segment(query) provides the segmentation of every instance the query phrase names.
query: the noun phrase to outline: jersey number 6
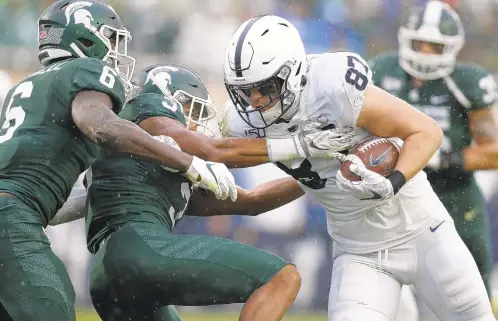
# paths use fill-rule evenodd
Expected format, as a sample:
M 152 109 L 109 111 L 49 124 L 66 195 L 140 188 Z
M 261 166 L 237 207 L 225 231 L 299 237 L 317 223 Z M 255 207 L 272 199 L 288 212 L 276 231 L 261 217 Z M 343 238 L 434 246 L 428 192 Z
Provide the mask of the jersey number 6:
M 14 132 L 24 121 L 26 113 L 21 106 L 12 106 L 17 99 L 20 94 L 20 99 L 27 98 L 31 96 L 33 89 L 33 83 L 30 81 L 19 84 L 13 93 L 5 110 L 2 110 L 2 115 L 0 115 L 0 119 L 5 119 L 2 126 L 0 130 L 0 144 L 12 138 Z
M 356 68 L 356 63 L 365 69 L 365 73 L 368 73 L 369 67 L 363 63 L 364 62 L 354 56 L 347 56 L 347 63 L 348 67 L 347 71 L 345 75 L 345 81 L 350 84 L 354 86 L 357 90 L 362 91 L 367 87 L 368 81 L 368 77 L 363 73 Z

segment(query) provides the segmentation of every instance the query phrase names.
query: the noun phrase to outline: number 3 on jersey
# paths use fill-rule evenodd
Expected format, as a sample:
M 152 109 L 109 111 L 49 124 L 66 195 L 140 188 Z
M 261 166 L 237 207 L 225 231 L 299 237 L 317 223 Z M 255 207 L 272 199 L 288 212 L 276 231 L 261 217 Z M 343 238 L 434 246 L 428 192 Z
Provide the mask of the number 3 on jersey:
M 33 84 L 31 81 L 27 81 L 18 85 L 11 97 L 7 106 L 2 111 L 2 115 L 0 115 L 0 119 L 5 119 L 0 130 L 0 144 L 12 138 L 15 130 L 24 122 L 25 116 L 25 112 L 21 106 L 13 106 L 18 100 L 22 101 L 24 99 L 30 98 L 33 90 Z
M 369 67 L 361 60 L 354 56 L 347 56 L 347 63 L 348 67 L 347 71 L 345 75 L 345 81 L 350 84 L 354 86 L 357 90 L 361 91 L 365 89 L 369 82 L 369 78 L 365 75 L 369 73 Z M 358 70 L 364 68 L 365 74 Z M 362 68 L 355 68 L 360 66 Z

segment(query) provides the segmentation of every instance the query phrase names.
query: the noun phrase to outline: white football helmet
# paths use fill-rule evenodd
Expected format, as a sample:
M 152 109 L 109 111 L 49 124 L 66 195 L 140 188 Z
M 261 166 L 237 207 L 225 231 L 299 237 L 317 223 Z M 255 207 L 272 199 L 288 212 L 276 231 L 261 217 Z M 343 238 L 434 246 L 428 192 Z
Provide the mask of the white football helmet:
M 398 36 L 399 46 L 399 62 L 402 68 L 412 76 L 420 79 L 427 80 L 437 79 L 447 76 L 453 72 L 456 62 L 456 58 L 464 43 L 464 30 L 460 19 L 456 12 L 446 3 L 439 1 L 432 0 L 422 7 L 418 7 L 411 10 L 407 23 L 399 28 Z M 437 54 L 432 54 L 419 52 L 416 47 L 417 41 L 434 43 L 442 50 Z
M 306 74 L 308 69 L 307 58 L 303 43 L 297 30 L 288 20 L 272 15 L 253 17 L 243 23 L 236 31 L 232 37 L 226 52 L 224 63 L 225 84 L 230 97 L 240 115 L 246 123 L 254 128 L 261 129 L 267 128 L 282 118 L 288 120 L 297 113 L 300 94 L 306 82 Z M 250 93 L 253 88 L 258 89 L 261 95 L 270 97 L 270 102 L 263 106 L 251 106 Z M 258 121 L 253 121 L 249 115 L 255 114 Z

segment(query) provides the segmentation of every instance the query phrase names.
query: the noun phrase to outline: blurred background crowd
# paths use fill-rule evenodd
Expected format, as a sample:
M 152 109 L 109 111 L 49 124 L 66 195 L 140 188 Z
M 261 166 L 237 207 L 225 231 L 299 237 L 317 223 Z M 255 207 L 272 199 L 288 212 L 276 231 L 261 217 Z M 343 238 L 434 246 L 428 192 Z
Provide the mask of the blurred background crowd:
M 231 35 L 241 22 L 255 15 L 270 13 L 281 15 L 291 21 L 299 29 L 308 53 L 346 50 L 356 52 L 368 59 L 381 52 L 398 49 L 397 29 L 409 6 L 425 3 L 426 0 L 173 0 L 107 0 L 122 17 L 133 38 L 131 49 L 138 62 L 138 68 L 157 62 L 173 62 L 183 64 L 194 69 L 206 79 L 214 102 L 221 107 L 227 96 L 223 82 L 223 53 Z M 331 268 L 331 251 L 323 210 L 312 198 L 303 198 L 285 207 L 255 218 L 231 217 L 216 217 L 208 219 L 184 219 L 177 229 L 177 233 L 208 234 L 232 238 L 255 245 L 282 256 L 296 264 L 303 278 L 303 284 L 295 309 L 325 311 Z M 0 97 L 14 83 L 29 73 L 38 70 L 36 20 L 41 13 L 53 0 L 0 0 L 0 70 Z M 466 33 L 466 42 L 459 59 L 481 65 L 497 76 L 498 60 L 497 52 L 498 0 L 447 0 L 460 14 Z M 91 258 L 85 247 L 84 224 L 80 221 L 55 228 L 49 228 L 48 232 L 53 242 L 53 247 L 67 265 L 75 286 L 79 306 L 89 306 L 87 283 L 88 268 Z M 489 203 L 488 211 L 491 221 L 494 259 L 497 265 L 497 172 L 477 173 L 482 190 Z M 285 174 L 271 166 L 261 166 L 251 169 L 233 171 L 240 185 L 248 187 Z

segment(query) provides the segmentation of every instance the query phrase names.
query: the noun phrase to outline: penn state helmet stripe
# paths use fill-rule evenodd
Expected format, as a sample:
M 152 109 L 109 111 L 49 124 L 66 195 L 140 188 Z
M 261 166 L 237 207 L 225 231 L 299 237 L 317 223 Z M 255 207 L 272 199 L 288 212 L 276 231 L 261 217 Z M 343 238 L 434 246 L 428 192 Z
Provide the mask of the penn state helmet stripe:
M 442 15 L 443 7 L 441 3 L 437 1 L 430 1 L 427 5 L 424 14 L 423 19 L 423 23 L 429 26 L 436 27 L 438 28 L 439 23 Z
M 241 77 L 243 76 L 241 64 L 242 49 L 244 42 L 245 39 L 250 29 L 256 21 L 262 17 L 264 16 L 257 16 L 248 22 L 241 33 L 241 34 L 236 45 L 235 55 L 234 60 L 234 64 L 236 75 L 237 77 Z

